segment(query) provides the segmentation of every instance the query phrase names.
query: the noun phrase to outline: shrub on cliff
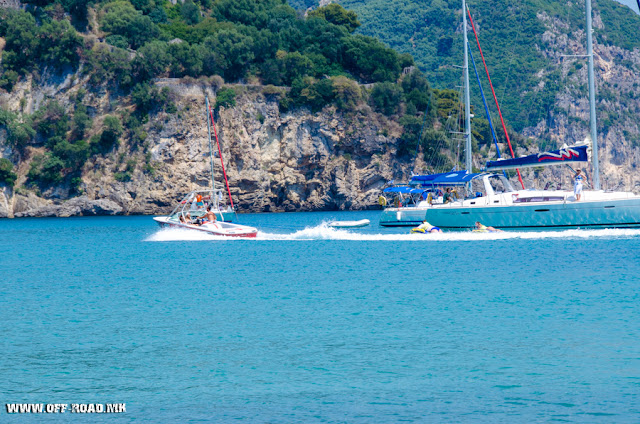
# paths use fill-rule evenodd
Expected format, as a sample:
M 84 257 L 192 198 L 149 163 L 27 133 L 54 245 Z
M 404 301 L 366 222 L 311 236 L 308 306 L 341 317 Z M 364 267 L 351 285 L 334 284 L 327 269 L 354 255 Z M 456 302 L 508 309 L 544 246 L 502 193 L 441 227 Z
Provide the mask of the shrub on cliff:
M 5 158 L 0 158 L 0 182 L 12 187 L 15 183 L 17 179 L 17 175 L 13 172 L 13 168 L 14 168 L 13 164 L 9 159 Z
M 50 153 L 43 155 L 38 155 L 34 157 L 30 165 L 30 169 L 27 176 L 31 183 L 56 184 L 62 182 L 63 178 L 62 171 L 64 167 L 64 162 L 58 157 Z
M 32 140 L 36 133 L 32 126 L 32 122 L 30 116 L 24 114 L 20 117 L 12 112 L 4 109 L 0 108 L 0 126 L 6 127 L 7 135 L 7 140 L 10 145 L 19 149 L 23 148 L 25 146 Z
M 54 137 L 65 137 L 70 125 L 70 119 L 65 108 L 56 101 L 52 101 L 47 103 L 36 112 L 33 116 L 34 127 L 40 135 L 46 139 Z
M 91 144 L 93 153 L 107 153 L 115 146 L 119 144 L 119 138 L 123 131 L 122 125 L 119 119 L 114 116 L 105 116 L 103 123 L 103 130 L 99 136 L 97 135 L 91 138 Z
M 229 108 L 230 107 L 234 107 L 236 104 L 235 97 L 236 99 L 236 93 L 234 89 L 229 87 L 222 87 L 216 94 L 216 100 L 214 108 L 218 109 L 221 107 Z
M 362 99 L 362 91 L 356 82 L 343 76 L 338 76 L 333 78 L 332 79 L 334 102 L 338 108 L 346 111 L 350 111 L 354 110 Z

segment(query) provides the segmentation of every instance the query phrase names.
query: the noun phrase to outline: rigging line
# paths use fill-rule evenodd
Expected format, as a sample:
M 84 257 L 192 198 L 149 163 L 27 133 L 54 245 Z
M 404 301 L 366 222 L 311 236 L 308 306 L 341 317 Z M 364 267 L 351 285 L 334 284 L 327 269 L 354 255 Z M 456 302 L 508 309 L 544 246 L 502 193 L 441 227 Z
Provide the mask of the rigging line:
M 209 113 L 214 132 L 215 137 L 219 153 L 221 164 L 222 169 L 226 185 L 227 191 L 229 196 L 231 207 L 235 210 L 228 182 L 227 175 L 225 169 L 219 141 L 216 127 L 212 112 L 210 105 L 209 106 Z
M 477 69 L 474 58 L 470 49 L 469 52 L 479 87 L 485 111 L 489 124 L 494 143 L 495 143 L 498 158 L 501 158 L 501 155 L 497 139 L 489 112 L 488 107 L 482 86 Z M 502 174 L 507 177 L 505 169 Z
M 493 85 L 492 84 L 487 65 L 486 64 L 482 50 L 480 46 L 479 40 L 470 12 L 469 8 L 467 6 L 467 10 L 470 21 L 477 43 L 482 59 L 489 82 L 491 89 L 498 111 L 503 128 L 508 144 L 511 154 L 512 158 L 515 158 L 514 152 L 511 143 L 498 102 Z M 520 183 L 524 190 L 524 184 L 520 172 L 518 168 L 516 168 L 517 175 Z

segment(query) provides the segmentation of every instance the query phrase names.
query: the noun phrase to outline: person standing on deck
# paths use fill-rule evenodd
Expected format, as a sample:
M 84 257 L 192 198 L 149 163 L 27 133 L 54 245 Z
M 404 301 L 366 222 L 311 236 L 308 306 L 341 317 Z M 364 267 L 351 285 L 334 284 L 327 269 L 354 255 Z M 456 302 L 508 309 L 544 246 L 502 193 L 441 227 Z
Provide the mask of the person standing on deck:
M 581 169 L 577 169 L 574 178 L 574 194 L 576 198 L 576 201 L 580 201 L 582 192 L 583 186 L 584 177 L 581 172 Z

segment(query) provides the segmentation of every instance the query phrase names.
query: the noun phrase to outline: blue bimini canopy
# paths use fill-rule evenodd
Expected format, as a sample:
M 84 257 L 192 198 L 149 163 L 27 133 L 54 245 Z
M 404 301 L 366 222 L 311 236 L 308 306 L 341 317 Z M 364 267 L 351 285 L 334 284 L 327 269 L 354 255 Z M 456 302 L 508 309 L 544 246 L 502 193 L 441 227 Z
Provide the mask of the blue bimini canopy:
M 461 186 L 468 183 L 482 174 L 477 173 L 475 174 L 470 174 L 465 171 L 454 171 L 452 172 L 419 176 L 413 176 L 411 182 L 420 183 L 423 187 L 450 186 Z
M 392 193 L 411 194 L 415 194 L 422 193 L 426 190 L 404 186 L 401 186 L 397 187 L 389 187 L 383 190 L 384 193 Z
M 489 171 L 508 169 L 554 165 L 573 162 L 589 162 L 588 145 L 577 146 L 567 147 L 557 150 L 535 154 L 513 159 L 508 159 L 493 161 L 488 161 L 486 165 L 486 170 Z
M 420 183 L 422 184 L 429 183 L 435 179 L 441 176 L 447 175 L 453 173 L 451 172 L 447 172 L 445 173 L 440 173 L 425 175 L 416 175 L 412 177 L 411 182 L 412 183 Z

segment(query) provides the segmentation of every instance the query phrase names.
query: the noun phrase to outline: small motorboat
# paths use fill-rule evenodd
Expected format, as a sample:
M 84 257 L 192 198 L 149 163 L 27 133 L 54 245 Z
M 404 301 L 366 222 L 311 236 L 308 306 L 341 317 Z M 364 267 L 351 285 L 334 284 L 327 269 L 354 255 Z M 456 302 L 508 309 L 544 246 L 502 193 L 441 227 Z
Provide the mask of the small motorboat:
M 162 227 L 185 228 L 183 229 L 195 230 L 208 233 L 215 236 L 236 237 L 255 238 L 258 232 L 256 228 L 248 226 L 219 221 L 212 223 L 205 223 L 200 225 L 183 222 L 179 219 L 179 214 L 175 214 L 175 215 L 163 217 L 154 217 L 153 219 Z
M 353 221 L 332 221 L 327 224 L 327 226 L 334 228 L 355 228 L 368 226 L 371 222 L 367 219 L 361 219 L 363 220 Z
M 235 212 L 225 170 L 220 146 L 208 98 L 205 96 L 207 112 L 208 137 L 210 154 L 212 188 L 207 190 L 193 191 L 187 194 L 168 216 L 152 218 L 162 227 L 174 227 L 205 232 L 215 236 L 235 237 L 256 238 L 258 230 L 253 227 L 231 223 Z M 229 198 L 229 205 L 225 207 L 223 203 L 224 197 L 221 190 L 217 189 L 213 173 L 214 166 L 213 161 L 213 152 L 211 132 L 213 126 L 221 165 Z M 204 216 L 212 213 L 215 217 L 215 222 L 208 222 Z

